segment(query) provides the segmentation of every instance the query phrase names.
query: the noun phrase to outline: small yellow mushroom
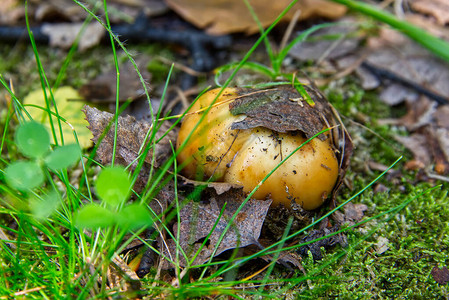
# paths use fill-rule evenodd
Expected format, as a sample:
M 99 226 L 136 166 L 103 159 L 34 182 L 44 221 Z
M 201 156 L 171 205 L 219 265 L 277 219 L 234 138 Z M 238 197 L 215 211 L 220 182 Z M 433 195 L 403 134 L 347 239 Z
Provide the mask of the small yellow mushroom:
M 229 102 L 239 95 L 239 90 L 234 88 L 226 88 L 191 136 L 186 145 L 178 155 L 178 163 L 185 165 L 182 171 L 184 175 L 190 178 L 200 180 L 209 179 L 242 185 L 245 192 L 251 192 L 270 171 L 274 169 L 281 161 L 307 140 L 301 133 L 297 132 L 280 133 L 263 127 L 237 130 L 230 129 L 232 124 L 246 118 L 244 114 L 232 115 L 229 109 Z M 273 201 L 273 206 L 282 204 L 289 207 L 293 199 L 305 209 L 310 210 L 317 208 L 324 202 L 336 183 L 339 172 L 338 160 L 329 137 L 324 140 L 315 138 L 300 149 L 275 171 L 259 188 L 252 197 L 259 199 L 264 199 L 269 195 Z M 178 148 L 182 145 L 218 94 L 221 89 L 214 89 L 201 96 L 186 115 L 181 126 L 177 142 Z

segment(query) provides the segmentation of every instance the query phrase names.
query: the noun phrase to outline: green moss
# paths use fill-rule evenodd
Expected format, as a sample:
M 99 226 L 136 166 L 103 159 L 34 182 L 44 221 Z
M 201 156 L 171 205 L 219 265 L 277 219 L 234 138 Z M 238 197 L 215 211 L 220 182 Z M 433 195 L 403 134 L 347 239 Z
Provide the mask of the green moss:
M 430 274 L 433 267 L 448 265 L 449 241 L 449 208 L 447 204 L 447 185 L 444 189 L 436 190 L 414 200 L 404 209 L 397 214 L 392 216 L 390 220 L 381 219 L 352 230 L 348 232 L 349 248 L 338 251 L 329 251 L 320 263 L 313 263 L 310 258 L 303 261 L 304 266 L 308 272 L 315 273 L 307 288 L 301 293 L 301 297 L 351 299 L 371 299 L 375 298 L 384 299 L 400 298 L 405 299 L 444 299 L 448 292 L 448 287 L 437 284 Z M 404 193 L 397 191 L 375 194 L 368 192 L 361 197 L 360 202 L 367 204 L 371 208 L 368 213 L 381 213 L 426 190 L 431 185 L 424 183 L 409 187 L 411 193 Z M 378 243 L 384 243 L 389 247 L 383 252 L 378 249 Z M 343 254 L 345 254 L 330 265 L 325 265 Z M 369 235 L 375 227 L 380 227 L 373 234 Z

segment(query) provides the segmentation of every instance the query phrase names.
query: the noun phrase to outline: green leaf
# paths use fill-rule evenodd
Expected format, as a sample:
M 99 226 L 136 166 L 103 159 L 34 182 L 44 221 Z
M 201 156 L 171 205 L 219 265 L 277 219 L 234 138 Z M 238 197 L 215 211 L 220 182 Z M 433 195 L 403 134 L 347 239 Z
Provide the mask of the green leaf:
M 96 190 L 97 196 L 107 203 L 112 206 L 117 206 L 123 203 L 128 197 L 130 193 L 131 187 L 131 181 L 127 172 L 121 167 L 110 167 L 104 169 L 98 176 L 98 178 L 95 183 Z
M 32 213 L 37 219 L 43 220 L 49 217 L 58 207 L 61 202 L 60 199 L 59 195 L 57 192 L 53 191 L 46 195 L 44 195 L 43 199 L 37 199 L 37 198 L 30 200 L 29 206 Z
M 70 145 L 66 145 L 55 149 L 45 158 L 45 162 L 48 167 L 54 171 L 58 171 L 69 167 L 75 163 L 80 157 L 81 152 L 79 146 L 76 144 L 72 144 Z
M 17 145 L 22 154 L 28 157 L 33 158 L 39 158 L 43 157 L 45 153 L 49 150 L 50 144 L 50 138 L 48 133 L 44 126 L 38 123 L 34 122 L 23 123 L 16 131 L 15 140 Z
M 97 228 L 104 228 L 115 224 L 115 214 L 111 211 L 107 209 L 96 204 L 88 204 L 80 209 L 75 216 L 75 223 L 77 227 L 82 228 L 96 229 Z
M 153 223 L 153 219 L 147 207 L 138 203 L 134 203 L 123 208 L 118 214 L 118 225 L 123 228 L 132 229 L 137 229 L 146 226 L 151 226 Z
M 18 190 L 25 191 L 40 186 L 44 181 L 44 176 L 42 170 L 35 162 L 27 161 L 18 161 L 13 163 L 12 163 L 6 168 L 5 173 L 6 183 L 7 181 L 8 185 Z

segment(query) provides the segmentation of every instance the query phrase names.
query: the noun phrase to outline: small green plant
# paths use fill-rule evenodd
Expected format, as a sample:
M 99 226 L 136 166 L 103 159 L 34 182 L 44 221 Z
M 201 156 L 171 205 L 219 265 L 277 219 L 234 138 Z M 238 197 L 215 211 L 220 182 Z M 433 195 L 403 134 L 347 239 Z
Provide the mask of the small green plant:
M 76 213 L 75 222 L 80 228 L 89 228 L 93 229 L 100 228 L 104 228 L 116 225 L 123 229 L 137 229 L 152 225 L 153 221 L 150 213 L 147 208 L 139 203 L 125 204 L 130 195 L 132 183 L 127 172 L 121 167 L 108 167 L 101 171 L 95 183 L 95 188 L 97 196 L 102 200 L 101 205 L 93 203 L 88 204 L 84 206 Z
M 28 122 L 19 126 L 15 135 L 15 142 L 18 149 L 29 160 L 19 160 L 11 163 L 5 170 L 5 178 L 8 185 L 13 188 L 25 194 L 33 194 L 29 204 L 29 208 L 36 217 L 41 218 L 47 217 L 54 212 L 60 202 L 59 195 L 55 190 L 45 194 L 41 197 L 36 193 L 32 193 L 35 189 L 42 186 L 46 177 L 50 176 L 49 170 L 56 172 L 60 172 L 74 164 L 80 159 L 81 152 L 78 145 L 74 144 L 61 146 L 51 149 L 50 144 L 50 138 L 48 133 L 44 126 L 35 122 Z

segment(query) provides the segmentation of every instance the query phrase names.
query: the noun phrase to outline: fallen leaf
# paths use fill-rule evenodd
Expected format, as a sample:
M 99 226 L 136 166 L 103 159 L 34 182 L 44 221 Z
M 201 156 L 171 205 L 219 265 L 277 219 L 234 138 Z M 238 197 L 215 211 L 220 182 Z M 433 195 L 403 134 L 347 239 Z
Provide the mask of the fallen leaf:
M 248 34 L 253 34 L 259 31 L 259 27 L 243 1 L 239 0 L 222 0 L 218 1 L 198 0 L 165 0 L 169 7 L 179 14 L 189 22 L 200 28 L 205 28 L 209 34 L 219 35 L 237 32 L 245 32 Z M 286 16 L 285 20 L 290 19 L 297 10 L 301 10 L 300 21 L 314 17 L 323 17 L 333 19 L 338 18 L 345 14 L 346 10 L 345 6 L 322 0 L 303 0 L 294 5 Z M 290 4 L 291 0 L 281 0 L 277 1 L 263 0 L 256 1 L 251 0 L 250 3 L 262 26 L 266 27 L 270 25 L 286 7 Z
M 411 8 L 420 13 L 433 16 L 436 20 L 438 24 L 442 26 L 446 25 L 449 21 L 449 1 L 445 0 L 415 0 L 410 3 Z
M 197 251 L 200 251 L 198 255 L 190 265 L 194 265 L 201 264 L 209 260 L 212 256 L 216 256 L 229 249 L 240 248 L 256 243 L 259 237 L 264 220 L 272 201 L 268 200 L 264 201 L 251 199 L 246 203 L 237 215 L 228 231 L 226 232 L 222 241 L 218 244 L 220 237 L 224 231 L 230 220 L 237 210 L 245 196 L 241 189 L 234 189 L 221 195 L 216 195 L 210 198 L 208 203 L 201 203 L 190 201 L 180 210 L 180 219 L 179 230 L 180 234 L 178 238 L 179 245 L 187 255 L 189 260 L 193 258 Z M 162 249 L 164 256 L 174 260 L 176 256 L 177 248 L 175 240 L 169 240 L 166 247 Z M 180 255 L 180 266 L 187 266 L 186 258 Z M 200 250 L 204 238 L 206 238 L 211 231 L 212 232 L 205 246 Z M 226 202 L 226 207 L 220 219 L 219 219 L 220 213 Z M 175 224 L 173 232 L 177 232 L 179 224 Z M 172 267 L 166 260 L 166 268 Z M 213 232 L 212 230 L 217 220 L 217 225 Z
M 449 281 L 449 269 L 446 267 L 441 268 L 441 269 L 436 266 L 435 265 L 432 269 L 431 274 L 434 280 L 438 283 L 444 285 L 448 283 Z
M 398 120 L 398 125 L 406 126 L 408 130 L 412 132 L 424 126 L 432 124 L 434 121 L 434 115 L 438 109 L 438 105 L 434 102 L 425 97 L 421 97 L 421 98 L 411 102 L 409 101 L 406 103 L 408 110 L 406 114 Z
M 48 0 L 44 1 L 40 0 L 35 0 L 31 7 L 32 11 L 31 15 L 37 20 L 41 22 L 47 22 L 51 23 L 64 21 L 65 22 L 80 22 L 85 19 L 85 12 L 82 7 L 81 7 L 72 1 L 68 0 Z M 91 6 L 87 6 L 91 9 L 94 8 Z
M 309 138 L 321 131 L 324 128 L 335 124 L 333 113 L 329 104 L 325 98 L 316 89 L 304 86 L 305 89 L 315 103 L 314 106 L 309 105 L 294 87 L 286 87 L 267 90 L 262 91 L 248 90 L 246 95 L 237 98 L 229 104 L 230 111 L 233 115 L 244 114 L 246 118 L 233 124 L 231 129 L 246 129 L 258 127 L 264 127 L 278 132 L 299 131 Z M 319 135 L 322 140 L 327 138 L 323 135 Z
M 449 80 L 449 65 L 409 39 L 398 33 L 392 30 L 382 29 L 378 37 L 371 38 L 367 41 L 372 53 L 365 59 L 369 64 L 375 68 L 389 72 L 394 76 L 403 80 L 410 82 L 411 85 L 424 87 L 428 90 L 438 95 L 449 95 L 449 87 L 447 83 Z M 419 93 L 411 89 L 398 82 L 389 83 L 385 81 L 386 89 L 392 84 L 398 85 L 390 92 L 385 92 L 381 94 L 381 99 L 388 103 L 395 105 L 406 100 L 412 101 L 418 99 Z M 358 73 L 363 80 L 368 71 L 361 66 Z M 392 79 L 385 76 L 382 78 L 377 78 L 378 82 L 376 87 L 380 85 L 382 80 L 387 80 Z M 394 96 L 399 93 L 400 95 Z
M 84 103 L 80 100 L 79 102 L 80 96 L 76 90 L 71 87 L 65 86 L 59 88 L 52 93 L 57 104 L 58 114 L 64 118 L 71 125 L 61 122 L 64 139 L 65 144 L 76 143 L 73 131 L 75 129 L 79 143 L 82 148 L 89 148 L 92 144 L 90 131 L 86 128 L 88 124 L 84 117 L 82 110 Z M 28 94 L 23 101 L 25 105 L 35 105 L 42 108 L 46 108 L 45 99 L 42 90 L 36 90 Z M 48 113 L 39 108 L 31 106 L 26 106 L 26 108 L 35 121 L 42 122 L 50 131 L 50 126 Z M 52 117 L 52 121 L 56 128 L 57 137 L 59 138 L 59 133 L 57 127 L 58 121 L 56 117 Z M 52 112 L 56 112 L 54 108 L 51 108 Z M 47 91 L 47 96 L 49 95 Z
M 136 166 L 138 159 L 144 148 L 149 143 L 146 139 L 147 135 L 152 129 L 151 123 L 143 121 L 137 121 L 133 116 L 120 117 L 118 119 L 116 150 L 118 163 L 125 166 L 130 165 Z M 172 153 L 171 144 L 176 138 L 176 130 L 171 130 L 161 141 L 157 142 L 169 128 L 170 124 L 166 123 L 162 123 L 161 127 L 156 129 L 157 131 L 154 138 L 155 143 L 150 150 L 144 162 L 151 164 L 155 167 L 159 167 Z M 101 136 L 112 120 L 113 116 L 111 113 L 105 112 L 85 105 L 84 111 L 89 125 L 89 130 L 93 133 L 93 142 L 98 143 Z M 100 144 L 97 150 L 97 155 L 103 164 L 109 164 L 112 160 L 112 156 L 114 144 L 114 125 L 113 123 L 108 132 Z
M 435 119 L 437 126 L 449 130 L 449 117 L 448 119 L 449 113 L 449 105 L 439 106 L 438 110 L 435 111 L 433 115 Z
M 408 112 L 402 117 L 394 120 L 380 120 L 381 123 L 406 127 L 410 133 L 409 137 L 399 136 L 395 138 L 413 153 L 414 159 L 406 163 L 406 169 L 425 169 L 429 172 L 432 166 L 439 175 L 449 173 L 449 137 L 446 132 L 448 123 L 447 119 L 449 96 L 449 65 L 398 32 L 390 29 L 381 29 L 378 37 L 371 38 L 366 42 L 371 52 L 366 59 L 356 71 L 362 80 L 362 86 L 367 89 L 378 88 L 382 83 L 382 89 L 380 95 L 381 100 L 391 106 L 401 105 L 404 101 Z M 358 59 L 360 59 L 360 55 L 350 55 L 339 60 L 337 64 L 344 68 Z
M 51 47 L 59 47 L 65 49 L 69 49 L 75 41 L 83 26 L 83 23 L 60 23 L 56 24 L 46 24 L 42 25 L 42 32 L 49 37 Z M 105 35 L 106 31 L 101 24 L 97 22 L 92 23 L 88 24 L 82 33 L 79 40 L 78 49 L 79 51 L 83 51 L 88 49 L 99 44 L 101 40 Z
M 441 150 L 443 151 L 446 161 L 449 161 L 449 130 L 445 128 L 439 128 L 435 130 L 435 135 Z

